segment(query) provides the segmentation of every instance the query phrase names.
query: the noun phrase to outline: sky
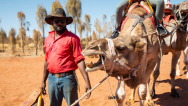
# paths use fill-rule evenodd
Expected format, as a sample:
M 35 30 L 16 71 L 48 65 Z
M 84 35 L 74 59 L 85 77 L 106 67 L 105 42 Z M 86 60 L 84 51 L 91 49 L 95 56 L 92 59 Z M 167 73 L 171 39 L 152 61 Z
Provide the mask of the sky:
M 38 30 L 39 28 L 37 24 L 36 17 L 36 13 L 38 5 L 43 5 L 47 12 L 48 13 L 52 12 L 51 11 L 51 7 L 52 3 L 56 0 L 0 0 L 0 17 L 1 21 L 0 24 L 0 28 L 3 28 L 8 36 L 8 34 L 11 28 L 14 28 L 16 31 L 16 36 L 19 32 L 19 22 L 17 18 L 17 13 L 21 11 L 25 14 L 26 19 L 25 20 L 30 22 L 29 31 L 26 31 L 26 35 L 30 37 L 32 37 L 32 34 L 34 29 Z M 86 14 L 90 15 L 91 19 L 91 31 L 95 30 L 94 25 L 94 23 L 97 17 L 102 23 L 103 14 L 105 14 L 107 17 L 107 21 L 110 21 L 111 16 L 115 14 L 116 7 L 121 0 L 81 0 L 82 6 L 81 19 L 84 20 L 84 15 Z M 50 28 L 48 24 L 47 24 L 45 28 L 45 37 L 48 36 L 48 32 L 50 31 Z M 184 1 L 185 0 L 170 0 L 172 4 L 177 4 Z M 67 26 L 67 29 L 72 31 L 73 32 L 74 32 L 74 28 L 73 24 Z M 67 0 L 59 0 L 63 8 L 65 7 L 65 4 Z M 79 36 L 78 32 L 75 33 Z

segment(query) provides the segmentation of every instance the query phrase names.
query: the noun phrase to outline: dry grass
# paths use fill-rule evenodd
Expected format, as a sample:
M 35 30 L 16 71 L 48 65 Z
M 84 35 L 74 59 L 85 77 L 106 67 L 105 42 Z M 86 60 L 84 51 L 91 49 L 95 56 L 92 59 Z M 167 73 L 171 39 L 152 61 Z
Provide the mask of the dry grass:
M 20 44 L 16 44 L 15 49 L 15 50 L 14 54 L 11 54 L 11 46 L 8 44 L 4 44 L 4 52 L 2 52 L 3 50 L 2 44 L 0 44 L 0 57 L 8 57 L 23 56 L 36 56 L 35 54 L 35 50 L 34 43 L 29 43 L 31 44 L 25 45 L 24 50 L 25 50 L 23 54 L 22 51 L 22 50 L 20 46 L 18 45 Z M 42 56 L 43 54 L 43 52 L 41 48 L 39 51 L 38 49 L 38 55 L 37 56 Z

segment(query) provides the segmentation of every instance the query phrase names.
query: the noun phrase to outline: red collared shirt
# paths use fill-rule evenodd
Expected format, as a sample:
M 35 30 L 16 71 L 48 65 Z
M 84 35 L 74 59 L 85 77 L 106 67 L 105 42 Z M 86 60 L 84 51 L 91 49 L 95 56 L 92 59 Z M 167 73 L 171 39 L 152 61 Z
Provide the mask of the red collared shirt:
M 69 71 L 74 70 L 78 68 L 77 63 L 79 61 L 83 59 L 85 59 L 81 53 L 82 49 L 81 48 L 80 41 L 79 37 L 74 34 L 70 32 L 66 29 L 66 31 L 55 40 L 55 31 L 53 31 L 49 32 L 49 36 L 46 39 L 44 44 L 45 54 L 45 59 L 47 62 L 47 68 L 50 73 L 60 73 Z

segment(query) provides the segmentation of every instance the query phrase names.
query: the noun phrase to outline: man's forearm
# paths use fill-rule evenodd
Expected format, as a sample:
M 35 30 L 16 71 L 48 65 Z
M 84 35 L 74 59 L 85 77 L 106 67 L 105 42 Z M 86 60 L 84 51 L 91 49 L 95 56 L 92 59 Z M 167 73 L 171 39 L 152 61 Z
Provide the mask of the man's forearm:
M 42 82 L 46 82 L 49 72 L 47 69 L 47 61 L 45 59 L 44 65 L 44 69 Z
M 85 68 L 86 68 L 84 60 L 82 60 L 77 63 L 79 64 L 77 64 L 80 71 L 85 81 L 89 86 L 90 84 L 90 82 L 87 72 L 85 72 Z

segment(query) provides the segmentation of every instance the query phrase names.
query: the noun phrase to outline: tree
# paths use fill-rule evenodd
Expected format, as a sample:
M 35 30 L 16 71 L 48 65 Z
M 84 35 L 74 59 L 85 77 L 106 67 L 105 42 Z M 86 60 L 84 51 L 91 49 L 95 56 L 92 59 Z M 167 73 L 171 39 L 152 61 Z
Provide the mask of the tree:
M 46 9 L 41 5 L 39 5 L 37 9 L 36 16 L 37 14 L 37 23 L 39 27 L 42 31 L 43 37 L 43 46 L 44 44 L 44 38 L 45 40 L 44 35 L 44 28 L 46 24 L 45 19 L 45 18 L 47 15 Z M 44 50 L 43 48 L 43 52 L 44 54 Z
M 73 18 L 73 22 L 75 25 L 75 35 L 76 33 L 76 26 L 78 22 L 80 17 L 81 17 L 81 0 L 67 0 L 66 6 L 65 6 L 67 14 L 67 15 L 71 15 Z
M 107 36 L 105 35 L 107 32 L 107 25 L 106 21 L 107 17 L 104 13 L 103 16 L 103 37 Z
M 40 38 L 40 31 L 36 31 L 34 28 L 33 33 L 33 38 L 35 46 L 35 52 L 37 56 L 37 54 L 38 46 Z
M 103 23 L 104 25 L 106 18 L 107 20 L 107 17 L 104 13 L 103 16 Z
M 25 29 L 24 28 L 20 28 L 19 31 L 19 35 L 21 39 L 21 44 L 22 52 L 24 53 L 25 40 L 26 34 Z
M 100 25 L 101 26 L 100 20 L 97 18 L 96 18 L 94 26 L 95 26 L 96 30 L 98 33 L 98 37 L 100 40 L 100 32 L 98 32 L 99 30 Z
M 85 14 L 84 19 L 85 17 L 85 21 L 86 33 L 87 33 L 86 36 L 87 40 L 86 41 L 88 45 L 88 32 L 89 32 L 91 28 L 90 27 L 90 15 Z
M 26 34 L 25 30 L 24 26 L 25 28 L 26 23 L 30 23 L 28 22 L 25 23 L 25 14 L 22 12 L 18 12 L 17 15 L 18 20 L 19 18 L 20 25 L 19 34 L 21 38 L 21 44 L 23 54 L 24 52 L 24 42 Z
M 96 35 L 95 31 L 93 31 L 92 36 L 92 40 L 96 40 L 97 38 L 96 39 Z
M 54 10 L 57 8 L 63 8 L 60 3 L 59 0 L 57 0 L 53 2 L 51 8 L 51 14 L 53 14 Z M 53 26 L 51 24 L 50 26 L 51 30 L 54 30 Z
M 100 35 L 103 31 L 101 26 L 99 26 L 98 31 L 97 29 L 99 36 L 98 34 L 98 38 L 100 38 Z
M 115 30 L 115 17 L 114 13 L 111 17 L 111 22 L 113 30 Z
M 17 13 L 17 17 L 19 20 L 20 24 L 20 28 L 23 28 L 25 19 L 25 14 L 23 12 L 19 12 Z
M 2 42 L 0 43 L 2 43 L 3 51 L 4 53 L 4 41 L 7 36 L 6 35 L 5 31 L 1 28 L 0 33 L 0 37 Z
M 82 21 L 81 23 L 81 19 L 78 24 L 78 27 L 77 28 L 80 35 L 80 41 L 82 38 L 82 33 L 85 29 L 84 23 Z
M 15 29 L 11 28 L 10 32 L 9 33 L 9 37 L 10 39 L 11 51 L 13 55 L 15 50 L 15 45 L 16 41 L 15 36 L 16 34 Z

